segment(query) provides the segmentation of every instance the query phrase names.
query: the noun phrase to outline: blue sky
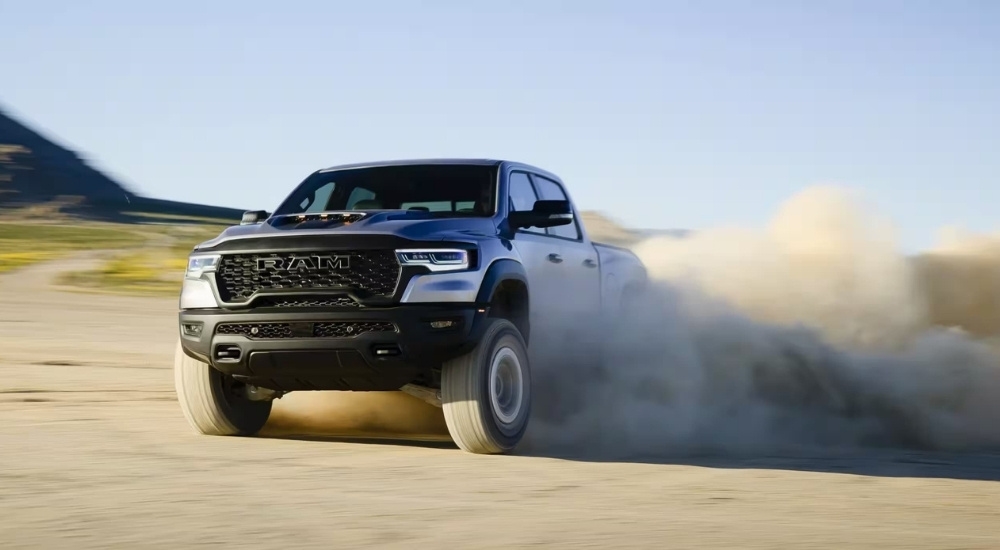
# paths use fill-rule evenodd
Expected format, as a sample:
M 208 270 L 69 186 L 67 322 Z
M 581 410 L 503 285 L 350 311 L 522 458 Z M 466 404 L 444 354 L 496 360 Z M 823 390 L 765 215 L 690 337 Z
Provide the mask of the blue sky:
M 440 156 L 504 157 L 534 163 L 563 175 L 582 208 L 603 210 L 633 226 L 701 228 L 725 224 L 760 224 L 793 192 L 813 183 L 837 183 L 863 189 L 877 206 L 897 221 L 908 249 L 926 246 L 941 225 L 958 224 L 977 230 L 994 230 L 1000 211 L 1000 2 L 963 0 L 855 1 L 532 1 L 493 2 L 399 1 L 173 1 L 169 2 L 0 0 L 0 105 L 74 148 L 141 194 L 247 208 L 271 208 L 312 169 L 339 163 L 386 158 Z

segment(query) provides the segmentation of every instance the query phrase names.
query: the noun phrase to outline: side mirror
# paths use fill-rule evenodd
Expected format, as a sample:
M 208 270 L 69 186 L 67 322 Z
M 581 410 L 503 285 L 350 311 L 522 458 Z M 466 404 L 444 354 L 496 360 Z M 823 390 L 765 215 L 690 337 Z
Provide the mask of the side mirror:
M 515 211 L 510 213 L 508 219 L 513 229 L 533 227 L 543 228 L 567 225 L 573 222 L 574 216 L 570 203 L 566 200 L 537 200 L 531 211 Z
M 259 223 L 270 217 L 270 213 L 262 210 L 256 211 L 248 211 L 243 214 L 240 225 L 250 225 Z

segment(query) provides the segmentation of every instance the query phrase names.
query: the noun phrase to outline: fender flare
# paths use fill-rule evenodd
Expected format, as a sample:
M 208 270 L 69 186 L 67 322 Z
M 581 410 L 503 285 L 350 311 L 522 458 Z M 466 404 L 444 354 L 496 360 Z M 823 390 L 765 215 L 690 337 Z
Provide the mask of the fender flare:
M 529 289 L 528 277 L 522 264 L 512 259 L 501 259 L 492 263 L 487 269 L 476 298 L 476 303 L 481 304 L 488 304 L 498 287 L 504 282 L 510 280 L 515 280 L 523 283 Z

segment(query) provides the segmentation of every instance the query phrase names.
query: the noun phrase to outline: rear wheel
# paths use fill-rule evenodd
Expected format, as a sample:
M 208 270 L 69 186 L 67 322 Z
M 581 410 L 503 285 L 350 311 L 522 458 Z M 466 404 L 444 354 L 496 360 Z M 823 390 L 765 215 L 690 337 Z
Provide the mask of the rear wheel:
M 175 352 L 174 370 L 175 376 L 175 390 L 182 410 L 190 425 L 204 435 L 254 435 L 265 425 L 272 408 L 272 401 L 252 401 L 247 395 L 247 386 L 214 368 L 187 355 L 178 341 Z
M 515 325 L 506 319 L 490 318 L 481 341 L 469 354 L 446 363 L 442 370 L 442 408 L 451 437 L 462 450 L 478 454 L 497 454 L 510 452 L 521 440 L 527 427 L 531 409 L 531 376 L 525 341 Z

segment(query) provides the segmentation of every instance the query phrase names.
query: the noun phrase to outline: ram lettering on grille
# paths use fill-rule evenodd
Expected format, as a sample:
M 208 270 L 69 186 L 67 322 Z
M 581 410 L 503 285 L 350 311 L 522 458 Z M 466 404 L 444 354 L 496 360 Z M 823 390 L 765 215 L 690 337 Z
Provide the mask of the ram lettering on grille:
M 256 263 L 258 271 L 268 271 L 282 269 L 292 271 L 304 269 L 349 269 L 350 265 L 350 256 L 344 255 L 335 255 L 337 256 L 323 255 L 297 256 L 294 255 L 286 259 L 278 257 L 257 258 Z

